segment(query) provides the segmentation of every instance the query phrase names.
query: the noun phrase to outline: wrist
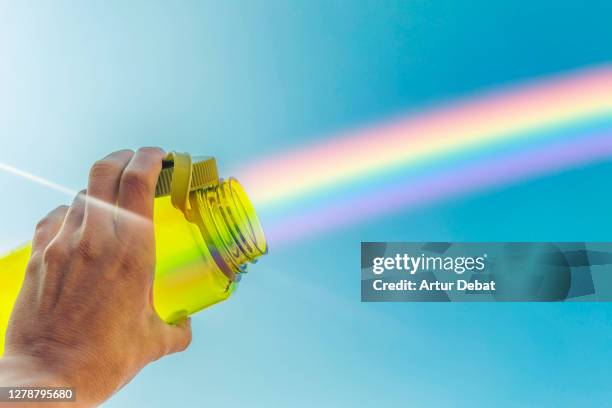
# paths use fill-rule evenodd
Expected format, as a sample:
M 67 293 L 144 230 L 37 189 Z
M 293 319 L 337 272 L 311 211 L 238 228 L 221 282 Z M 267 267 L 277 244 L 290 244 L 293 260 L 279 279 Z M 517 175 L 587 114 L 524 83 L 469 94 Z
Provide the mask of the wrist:
M 53 369 L 50 364 L 45 364 L 29 355 L 6 355 L 0 358 L 0 386 L 5 387 L 23 388 L 30 387 L 53 388 L 72 388 L 76 391 L 76 387 L 63 374 L 58 371 Z M 94 405 L 84 402 L 87 396 L 77 394 L 77 402 L 56 403 L 50 402 L 49 407 L 69 406 L 73 408 L 88 407 Z M 24 408 L 39 406 L 39 403 L 33 402 L 34 403 L 21 402 L 19 406 Z M 0 407 L 9 406 L 7 402 L 0 402 Z
M 49 364 L 45 364 L 30 356 L 24 355 L 9 354 L 4 356 L 0 359 L 0 382 L 5 386 L 37 386 L 60 387 L 65 387 L 69 386 L 66 378 L 56 371 Z

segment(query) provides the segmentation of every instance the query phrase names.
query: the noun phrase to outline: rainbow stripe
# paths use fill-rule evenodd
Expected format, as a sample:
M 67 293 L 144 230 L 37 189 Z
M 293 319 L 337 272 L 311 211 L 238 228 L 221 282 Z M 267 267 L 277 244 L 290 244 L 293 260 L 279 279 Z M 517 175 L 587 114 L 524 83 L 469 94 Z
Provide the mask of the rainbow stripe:
M 253 163 L 237 172 L 259 209 L 275 212 L 274 223 L 266 228 L 271 241 L 287 240 L 343 223 L 489 185 L 498 184 L 609 157 L 612 153 L 612 66 L 607 65 L 497 90 L 421 112 L 387 123 L 329 139 Z

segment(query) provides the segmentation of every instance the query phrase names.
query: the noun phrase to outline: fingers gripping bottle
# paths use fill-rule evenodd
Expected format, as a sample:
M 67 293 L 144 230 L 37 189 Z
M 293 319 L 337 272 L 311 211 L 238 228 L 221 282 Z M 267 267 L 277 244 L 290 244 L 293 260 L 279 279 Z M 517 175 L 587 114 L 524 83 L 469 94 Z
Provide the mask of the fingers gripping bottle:
M 203 309 L 228 298 L 234 291 L 241 277 L 247 270 L 246 266 L 267 252 L 267 244 L 262 228 L 251 203 L 243 188 L 235 178 L 219 179 L 215 159 L 211 157 L 192 157 L 188 154 L 171 152 L 163 162 L 155 193 L 154 220 L 156 247 L 156 263 L 153 298 L 156 311 L 163 320 L 172 323 Z M 16 298 L 19 292 L 29 257 L 31 248 L 28 244 L 0 258 L 0 355 L 3 351 L 6 327 Z

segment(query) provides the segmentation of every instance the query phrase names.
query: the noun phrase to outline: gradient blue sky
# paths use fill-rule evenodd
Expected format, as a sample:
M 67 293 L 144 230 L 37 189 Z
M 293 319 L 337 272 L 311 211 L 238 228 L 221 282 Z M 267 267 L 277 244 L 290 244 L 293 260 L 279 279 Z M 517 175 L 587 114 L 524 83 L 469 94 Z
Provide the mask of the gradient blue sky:
M 609 1 L 363 1 L 313 0 L 309 1 L 89 2 L 2 1 L 0 10 L 0 160 L 76 189 L 85 185 L 89 164 L 114 149 L 150 145 L 217 156 L 223 174 L 248 161 L 284 149 L 291 149 L 334 132 L 473 93 L 494 86 L 611 61 L 612 5 Z M 612 160 L 539 179 L 495 189 L 364 222 L 273 250 L 243 281 L 235 298 L 194 317 L 194 341 L 189 351 L 154 363 L 105 405 L 111 407 L 221 406 L 226 407 L 314 406 L 515 407 L 604 406 L 610 402 L 612 307 L 606 304 L 363 304 L 359 300 L 360 271 L 359 244 L 361 240 L 576 241 L 611 241 L 610 182 Z M 0 203 L 0 250 L 29 239 L 36 219 L 70 198 L 0 173 L 4 199 Z

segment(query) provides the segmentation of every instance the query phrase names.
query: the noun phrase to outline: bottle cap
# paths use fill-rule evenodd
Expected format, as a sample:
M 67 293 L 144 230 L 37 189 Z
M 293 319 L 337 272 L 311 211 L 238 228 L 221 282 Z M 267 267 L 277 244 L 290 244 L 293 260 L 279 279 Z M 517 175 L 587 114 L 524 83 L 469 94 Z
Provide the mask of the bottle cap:
M 194 190 L 203 189 L 218 185 L 219 179 L 215 158 L 208 156 L 196 156 L 192 158 L 187 154 L 170 152 L 162 162 L 162 170 L 159 176 L 156 187 L 155 197 L 159 197 L 171 195 L 173 186 L 173 179 L 175 175 L 175 161 L 184 161 L 191 158 L 191 180 L 189 182 L 189 188 L 187 193 Z M 189 177 L 188 173 L 180 176 L 177 171 L 176 176 L 183 177 Z

